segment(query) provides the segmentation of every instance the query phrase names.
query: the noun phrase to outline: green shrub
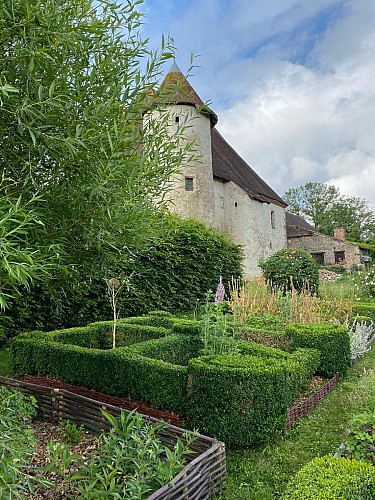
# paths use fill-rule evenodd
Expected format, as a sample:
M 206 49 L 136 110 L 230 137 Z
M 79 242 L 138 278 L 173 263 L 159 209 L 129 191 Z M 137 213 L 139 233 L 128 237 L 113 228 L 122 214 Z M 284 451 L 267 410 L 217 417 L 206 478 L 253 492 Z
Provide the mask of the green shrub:
M 160 338 L 170 333 L 168 329 L 161 326 L 152 326 L 149 321 L 143 324 L 137 323 L 132 323 L 125 320 L 118 320 L 116 327 L 116 347 L 122 347 L 152 339 Z M 112 335 L 113 321 L 107 321 L 105 322 L 99 322 L 91 324 L 86 328 L 91 328 L 96 329 L 99 338 L 104 339 L 103 343 L 99 343 L 95 346 L 89 345 L 85 345 L 85 347 L 96 347 L 102 349 L 108 349 L 112 347 Z M 69 343 L 76 344 L 73 341 L 64 343 Z M 68 330 L 63 330 L 62 332 L 70 331 Z
M 348 500 L 373 500 L 375 497 L 375 467 L 360 461 L 337 458 L 330 456 L 326 456 L 312 460 L 303 467 L 289 483 L 283 497 L 284 500 L 331 500 L 337 499 Z
M 292 354 L 288 353 L 283 350 L 250 342 L 243 341 L 239 343 L 239 350 L 241 354 L 255 356 L 268 359 L 273 358 L 284 360 L 288 367 L 290 395 L 290 402 L 292 402 L 299 391 L 307 388 L 313 375 L 319 366 L 320 358 L 320 354 L 318 350 L 309 348 L 306 349 L 302 348 L 296 349 Z
M 270 440 L 285 426 L 287 409 L 291 399 L 290 377 L 291 365 L 289 360 L 266 357 L 259 357 L 244 355 L 211 355 L 190 360 L 188 367 L 189 377 L 188 392 L 189 396 L 188 419 L 191 425 L 197 428 L 202 432 L 222 440 L 228 445 L 249 445 Z
M 152 340 L 132 345 L 131 351 L 138 354 L 155 359 L 159 359 L 169 363 L 186 366 L 191 358 L 198 356 L 202 346 L 202 342 L 197 336 L 175 335 L 170 335 L 156 340 Z
M 320 351 L 320 361 L 318 369 L 318 373 L 327 377 L 331 377 L 337 372 L 341 375 L 345 375 L 351 363 L 350 342 L 348 331 L 345 326 L 331 323 L 314 323 L 308 324 L 301 323 L 299 324 L 288 324 L 285 328 L 286 335 L 290 338 L 293 349 L 302 348 L 312 348 Z
M 366 316 L 370 317 L 375 323 L 375 303 L 359 302 L 353 304 L 353 310 L 352 308 L 353 316 L 359 315 L 360 316 Z
M 132 275 L 129 293 L 120 294 L 117 303 L 121 316 L 133 316 L 147 313 L 154 310 L 181 311 L 190 311 L 199 299 L 203 300 L 207 290 L 216 288 L 218 277 L 222 274 L 224 283 L 228 283 L 233 277 L 241 277 L 243 254 L 241 248 L 232 242 L 228 236 L 195 220 L 182 220 L 175 216 L 166 216 L 163 229 L 156 240 L 150 243 L 149 248 L 123 260 L 117 250 L 112 253 L 106 249 L 105 257 L 99 253 L 92 256 L 92 269 L 87 265 L 84 270 L 56 275 L 42 287 L 33 284 L 29 289 L 21 289 L 21 295 L 15 298 L 9 311 L 11 319 L 6 329 L 7 336 L 11 337 L 20 332 L 40 329 L 45 331 L 86 325 L 96 321 L 111 319 L 112 313 L 107 294 L 106 276 L 125 277 Z M 156 315 L 153 320 L 157 321 L 168 318 Z M 155 326 L 167 326 L 164 324 L 151 323 Z
M 236 334 L 237 338 L 243 340 L 254 342 L 271 347 L 284 350 L 285 351 L 291 351 L 291 343 L 290 339 L 286 336 L 284 331 L 274 331 L 272 330 L 249 327 L 244 324 L 240 325 Z
M 178 413 L 183 414 L 185 410 L 186 402 L 187 368 L 155 359 L 148 358 L 131 351 L 131 346 L 107 350 L 93 349 L 60 343 L 49 340 L 49 334 L 44 333 L 34 334 L 21 334 L 10 341 L 10 346 L 12 350 L 14 371 L 18 374 L 35 374 L 48 375 L 59 378 L 69 383 L 80 385 L 113 395 L 141 400 L 158 408 L 167 408 Z
M 201 322 L 199 321 L 186 319 L 174 318 L 173 323 L 172 331 L 176 334 L 183 335 L 187 335 L 191 336 L 192 335 L 199 336 L 201 332 Z
M 306 290 L 313 294 L 318 292 L 319 282 L 319 277 L 318 266 L 314 259 L 308 253 L 303 250 L 294 248 L 285 248 L 273 254 L 266 260 L 259 263 L 264 275 L 265 281 L 272 289 L 285 291 L 296 290 L 299 292 Z

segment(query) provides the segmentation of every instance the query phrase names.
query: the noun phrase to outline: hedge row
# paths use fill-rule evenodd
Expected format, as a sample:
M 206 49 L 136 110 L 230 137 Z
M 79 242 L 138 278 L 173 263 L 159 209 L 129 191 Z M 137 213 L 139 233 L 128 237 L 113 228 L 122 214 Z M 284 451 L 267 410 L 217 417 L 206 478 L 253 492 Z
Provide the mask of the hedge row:
M 185 415 L 187 376 L 187 367 L 139 355 L 128 347 L 107 350 L 89 349 L 83 347 L 60 343 L 46 339 L 38 338 L 34 335 L 22 334 L 11 340 L 15 373 L 23 374 L 27 373 L 54 376 L 72 384 L 85 386 L 102 392 L 119 396 L 130 396 L 134 399 L 142 400 L 156 407 L 170 410 Z M 49 334 L 39 333 L 39 337 L 45 337 Z
M 290 373 L 287 361 L 282 359 L 239 355 L 212 355 L 194 359 L 189 362 L 189 398 L 188 415 L 190 423 L 204 433 L 218 437 L 228 445 L 249 445 L 261 442 L 266 442 L 273 438 L 276 432 L 284 428 L 287 410 L 291 398 L 289 381 Z
M 237 338 L 244 340 L 258 343 L 286 351 L 290 352 L 292 347 L 290 339 L 286 336 L 284 331 L 278 330 L 271 330 L 263 328 L 256 328 L 245 326 L 241 326 L 237 333 Z
M 155 359 L 159 359 L 169 363 L 180 365 L 187 366 L 190 359 L 199 356 L 199 352 L 203 347 L 203 343 L 197 336 L 175 335 L 169 335 L 161 339 L 151 340 L 134 345 L 131 349 L 133 352 L 143 356 Z
M 352 308 L 353 316 L 357 315 L 362 316 L 366 316 L 370 317 L 375 323 L 375 303 L 359 302 L 353 304 L 353 310 Z
M 351 500 L 373 500 L 375 497 L 375 467 L 362 461 L 350 460 L 328 456 L 313 459 L 303 467 L 289 483 L 283 497 L 284 500 L 328 500 L 334 499 Z
M 302 348 L 311 348 L 320 351 L 320 363 L 317 372 L 326 377 L 331 377 L 337 372 L 341 375 L 345 375 L 351 363 L 349 335 L 346 326 L 329 323 L 317 323 L 305 324 L 292 324 L 286 325 L 285 330 L 286 335 L 290 339 L 293 349 Z
M 291 354 L 255 343 L 239 342 L 240 355 L 232 356 L 208 356 L 197 358 L 201 346 L 200 339 L 195 335 L 179 335 L 173 334 L 120 348 L 103 350 L 56 342 L 78 334 L 83 344 L 82 328 L 76 331 L 22 334 L 12 340 L 15 370 L 19 373 L 36 373 L 58 377 L 70 383 L 81 385 L 111 394 L 139 399 L 156 407 L 174 411 L 187 418 L 193 426 L 230 444 L 244 445 L 267 440 L 284 427 L 288 407 L 311 373 L 313 364 L 318 365 L 318 353 L 301 350 Z M 91 325 L 87 328 L 87 339 L 95 328 L 99 331 L 108 327 L 108 322 Z M 179 328 L 187 330 L 195 325 L 190 322 L 178 321 Z M 164 328 L 127 324 L 152 331 Z

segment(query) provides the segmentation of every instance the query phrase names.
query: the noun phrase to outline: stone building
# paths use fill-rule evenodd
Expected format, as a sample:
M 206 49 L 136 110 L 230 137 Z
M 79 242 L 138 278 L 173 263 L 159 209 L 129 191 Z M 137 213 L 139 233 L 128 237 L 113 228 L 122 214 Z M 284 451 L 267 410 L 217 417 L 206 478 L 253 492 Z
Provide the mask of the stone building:
M 368 255 L 368 251 L 359 244 L 347 241 L 345 238 L 345 228 L 335 228 L 333 237 L 317 232 L 315 228 L 299 216 L 286 212 L 287 239 L 288 247 L 300 248 L 311 254 L 318 264 L 331 264 L 342 265 L 347 269 L 357 269 L 361 266 L 368 267 L 371 259 Z
M 197 159 L 181 167 L 181 172 L 171 180 L 171 190 L 169 194 L 170 209 L 185 218 L 195 218 L 232 236 L 233 241 L 242 246 L 244 251 L 244 273 L 249 277 L 258 276 L 261 272 L 258 266 L 259 259 L 266 258 L 276 251 L 286 246 L 285 203 L 236 152 L 225 140 L 215 127 L 218 119 L 215 113 L 205 105 L 178 68 L 175 62 L 161 85 L 158 93 L 167 93 L 169 88 L 175 89 L 164 104 L 169 114 L 170 134 L 178 133 L 181 123 L 188 123 L 184 130 L 187 141 L 194 141 Z

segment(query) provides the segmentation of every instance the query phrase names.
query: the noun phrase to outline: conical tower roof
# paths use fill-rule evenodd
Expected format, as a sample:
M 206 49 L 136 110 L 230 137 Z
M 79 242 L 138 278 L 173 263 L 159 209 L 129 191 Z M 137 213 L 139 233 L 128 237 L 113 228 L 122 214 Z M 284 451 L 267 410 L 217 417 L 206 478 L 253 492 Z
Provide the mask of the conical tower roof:
M 156 95 L 157 100 L 170 104 L 184 104 L 193 106 L 197 108 L 203 113 L 209 115 L 212 127 L 215 126 L 218 121 L 217 115 L 205 104 L 203 102 L 180 70 L 175 61 L 162 82 Z

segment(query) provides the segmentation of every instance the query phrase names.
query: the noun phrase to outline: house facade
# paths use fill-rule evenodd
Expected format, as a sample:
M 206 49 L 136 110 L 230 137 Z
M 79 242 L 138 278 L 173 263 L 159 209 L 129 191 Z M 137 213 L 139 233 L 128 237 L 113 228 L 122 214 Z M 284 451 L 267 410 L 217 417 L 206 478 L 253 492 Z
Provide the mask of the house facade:
M 335 228 L 333 237 L 317 232 L 315 228 L 299 216 L 286 212 L 287 238 L 288 247 L 300 248 L 311 254 L 318 264 L 332 264 L 341 265 L 349 270 L 356 270 L 361 267 L 368 268 L 371 260 L 368 254 L 368 250 L 356 243 L 350 242 L 345 239 L 345 232 L 344 228 Z
M 171 134 L 179 133 L 180 124 L 187 124 L 183 130 L 185 139 L 194 143 L 196 159 L 181 167 L 181 171 L 171 179 L 171 187 L 168 197 L 170 210 L 185 218 L 195 218 L 230 235 L 233 241 L 243 247 L 244 255 L 244 272 L 247 277 L 257 277 L 261 272 L 258 263 L 260 259 L 265 259 L 279 249 L 287 247 L 285 213 L 286 203 L 256 173 L 225 140 L 215 127 L 218 119 L 215 113 L 204 104 L 179 69 L 175 63 L 159 88 L 159 92 L 167 92 L 169 88 L 177 89 L 164 105 L 169 114 L 169 128 Z

